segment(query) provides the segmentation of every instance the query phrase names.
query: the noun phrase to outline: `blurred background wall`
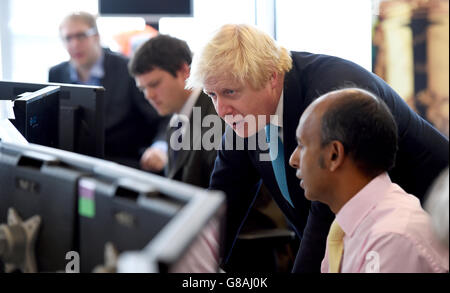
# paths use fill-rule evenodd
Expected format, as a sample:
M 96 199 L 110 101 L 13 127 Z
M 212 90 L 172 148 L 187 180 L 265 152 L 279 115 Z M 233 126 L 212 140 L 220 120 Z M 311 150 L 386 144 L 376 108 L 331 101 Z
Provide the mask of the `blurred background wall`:
M 391 0 L 379 2 L 379 14 L 374 26 L 373 42 L 374 46 L 373 55 L 373 71 L 394 88 L 407 102 L 413 109 L 437 128 L 448 137 L 449 133 L 449 0 Z
M 185 0 L 191 3 L 192 13 L 187 16 L 166 15 L 158 18 L 153 15 L 104 15 L 99 8 L 99 0 L 0 0 L 0 79 L 29 82 L 45 82 L 50 67 L 69 58 L 60 41 L 58 27 L 61 20 L 69 12 L 82 10 L 98 15 L 98 24 L 103 45 L 130 56 L 139 44 L 160 32 L 186 40 L 194 53 L 215 30 L 225 23 L 246 23 L 258 26 L 271 35 L 282 45 L 291 50 L 315 52 L 338 56 L 355 62 L 379 75 L 399 93 L 411 107 L 445 134 L 449 134 L 449 0 L 443 0 L 234 0 Z M 147 0 L 140 3 L 162 3 L 155 0 Z

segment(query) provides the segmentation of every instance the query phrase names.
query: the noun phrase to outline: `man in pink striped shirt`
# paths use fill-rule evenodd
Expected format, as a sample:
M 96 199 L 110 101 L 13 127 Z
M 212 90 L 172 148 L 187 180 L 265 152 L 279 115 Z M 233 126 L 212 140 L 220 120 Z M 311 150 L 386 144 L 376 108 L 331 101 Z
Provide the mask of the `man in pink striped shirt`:
M 290 165 L 297 169 L 297 176 L 308 200 L 326 203 L 336 215 L 335 221 L 340 229 L 342 244 L 335 268 L 334 248 L 328 242 L 321 269 L 322 272 L 370 272 L 393 273 L 415 272 L 420 273 L 449 272 L 449 260 L 448 247 L 444 247 L 433 233 L 430 217 L 422 208 L 419 201 L 415 196 L 408 194 L 399 186 L 391 181 L 387 172 L 394 166 L 397 148 L 397 127 L 394 119 L 384 102 L 368 92 L 360 89 L 351 88 L 331 92 L 319 98 L 306 109 L 302 116 L 296 133 L 298 145 L 290 159 Z

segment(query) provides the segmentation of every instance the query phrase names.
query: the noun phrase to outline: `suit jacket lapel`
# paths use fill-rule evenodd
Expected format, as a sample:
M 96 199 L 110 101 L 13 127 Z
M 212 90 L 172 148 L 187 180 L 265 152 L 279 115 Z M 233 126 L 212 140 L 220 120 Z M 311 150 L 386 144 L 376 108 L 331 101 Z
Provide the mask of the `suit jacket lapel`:
M 113 78 L 114 72 L 114 68 L 112 68 L 112 65 L 110 61 L 109 51 L 108 50 L 103 48 L 104 56 L 103 65 L 104 71 L 104 75 L 101 81 L 101 83 L 107 92 L 108 91 L 112 91 L 107 95 L 106 95 L 109 99 L 110 100 L 106 102 L 105 110 L 107 114 L 115 111 L 112 111 L 112 107 L 118 107 L 116 106 L 121 104 L 114 101 L 115 94 L 113 94 L 114 88 L 115 90 L 114 82 L 117 82 L 117 79 Z M 127 97 L 130 98 L 132 97 Z
M 286 173 L 286 177 L 289 193 L 294 206 L 297 206 L 296 202 L 300 203 L 304 199 L 300 199 L 294 195 L 299 193 L 299 181 L 296 177 L 296 170 L 289 165 L 289 160 L 291 155 L 297 146 L 295 133 L 301 115 L 305 107 L 304 102 L 304 98 L 302 95 L 300 85 L 300 79 L 294 67 L 292 70 L 285 75 L 284 89 L 283 125 L 284 153 L 284 157 Z
M 191 112 L 191 116 L 189 120 L 189 126 L 190 132 L 189 134 L 191 139 L 190 142 L 190 150 L 180 150 L 177 156 L 177 160 L 171 164 L 173 166 L 169 166 L 169 170 L 168 175 L 169 178 L 173 178 L 178 171 L 182 168 L 189 157 L 193 155 L 192 151 L 193 149 L 194 142 L 201 140 L 202 130 L 194 132 L 193 129 L 193 115 Z M 201 107 L 201 120 L 206 112 L 205 106 L 206 108 L 208 105 L 206 102 L 210 99 L 205 94 L 201 93 L 194 106 L 195 107 Z
M 63 68 L 65 69 L 63 70 L 62 71 L 61 82 L 59 83 L 71 83 L 73 82 L 70 77 L 70 64 L 68 60 Z

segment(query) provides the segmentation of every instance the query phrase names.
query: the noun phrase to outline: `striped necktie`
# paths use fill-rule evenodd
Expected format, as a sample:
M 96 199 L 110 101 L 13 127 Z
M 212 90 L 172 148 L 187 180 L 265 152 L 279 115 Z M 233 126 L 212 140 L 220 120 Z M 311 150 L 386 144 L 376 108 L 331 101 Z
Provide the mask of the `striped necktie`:
M 288 190 L 286 176 L 284 160 L 284 149 L 283 144 L 278 134 L 278 126 L 271 124 L 265 125 L 266 139 L 269 145 L 269 152 L 275 177 L 281 192 L 284 197 L 290 204 L 293 208 L 293 205 Z M 270 140 L 270 129 L 273 127 L 277 134 L 277 139 Z
M 335 219 L 330 228 L 327 240 L 329 268 L 328 273 L 340 273 L 340 265 L 343 253 L 344 246 L 343 244 L 343 240 L 345 233 L 339 225 Z

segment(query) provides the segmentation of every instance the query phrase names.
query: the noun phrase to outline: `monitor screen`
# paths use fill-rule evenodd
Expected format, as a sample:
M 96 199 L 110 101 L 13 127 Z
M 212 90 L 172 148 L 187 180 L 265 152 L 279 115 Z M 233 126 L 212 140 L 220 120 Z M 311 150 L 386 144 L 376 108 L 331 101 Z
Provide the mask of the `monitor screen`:
M 105 132 L 104 125 L 105 116 L 104 87 L 54 83 L 26 83 L 6 81 L 0 81 L 0 100 L 15 100 L 21 94 L 27 92 L 33 92 L 48 86 L 60 86 L 59 98 L 58 137 L 57 148 L 100 158 L 104 157 Z
M 49 86 L 31 93 L 25 93 L 18 98 L 14 100 L 14 111 L 15 119 L 11 119 L 11 121 L 14 125 L 27 140 L 28 142 L 53 147 L 58 147 L 58 141 L 59 94 L 60 88 L 56 86 Z

